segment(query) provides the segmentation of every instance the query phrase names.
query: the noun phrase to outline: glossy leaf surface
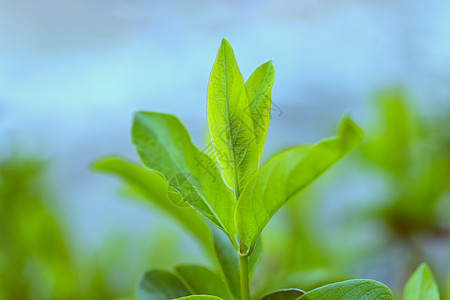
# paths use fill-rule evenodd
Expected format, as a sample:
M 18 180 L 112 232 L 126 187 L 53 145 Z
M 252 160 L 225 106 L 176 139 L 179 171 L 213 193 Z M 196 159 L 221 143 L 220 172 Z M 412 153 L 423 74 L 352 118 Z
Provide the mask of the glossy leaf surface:
M 371 280 L 348 280 L 323 286 L 308 292 L 299 298 L 298 300 L 371 300 L 393 300 L 393 295 L 389 288 L 379 282 Z

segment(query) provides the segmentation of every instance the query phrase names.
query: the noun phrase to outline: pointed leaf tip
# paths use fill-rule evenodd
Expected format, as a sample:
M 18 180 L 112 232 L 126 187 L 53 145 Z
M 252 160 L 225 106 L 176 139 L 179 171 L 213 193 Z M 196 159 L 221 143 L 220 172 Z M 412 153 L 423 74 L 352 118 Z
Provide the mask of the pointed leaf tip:
M 236 210 L 236 220 L 238 235 L 241 242 L 250 247 L 249 253 L 251 253 L 262 231 L 271 218 L 283 205 L 288 200 L 295 197 L 325 172 L 329 168 L 359 144 L 362 138 L 361 132 L 358 126 L 349 119 L 345 119 L 341 122 L 338 136 L 323 141 L 311 146 L 297 146 L 286 150 L 274 156 L 260 168 L 245 187 L 239 200 Z
M 207 109 L 208 125 L 211 141 L 212 148 L 223 179 L 228 186 L 238 194 L 251 176 L 256 172 L 258 163 L 257 156 L 257 148 L 252 118 L 249 113 L 249 108 L 250 104 L 243 80 L 235 59 L 232 48 L 225 39 L 223 39 L 210 75 L 207 93 Z
M 407 282 L 404 288 L 404 296 L 403 294 L 405 300 L 419 300 L 423 299 L 432 300 L 440 300 L 439 290 L 436 283 L 432 273 L 430 269 L 426 263 L 422 263 L 416 270 Z

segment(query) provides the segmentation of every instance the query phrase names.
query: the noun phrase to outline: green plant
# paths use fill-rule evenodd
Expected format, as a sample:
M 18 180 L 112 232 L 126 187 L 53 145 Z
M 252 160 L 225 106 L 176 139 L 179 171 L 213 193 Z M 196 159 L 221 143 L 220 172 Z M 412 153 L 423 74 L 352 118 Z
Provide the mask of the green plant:
M 95 169 L 119 175 L 153 203 L 174 217 L 218 259 L 219 273 L 201 266 L 183 265 L 175 267 L 173 271 L 157 270 L 148 271 L 141 277 L 136 290 L 137 300 L 158 299 L 251 299 L 250 282 L 262 250 L 261 233 L 274 214 L 289 200 L 294 198 L 330 167 L 358 145 L 364 135 L 362 130 L 347 116 L 340 123 L 336 136 L 310 146 L 295 146 L 275 155 L 259 168 L 260 159 L 270 118 L 271 94 L 274 72 L 271 62 L 267 62 L 255 70 L 245 84 L 236 64 L 232 49 L 226 40 L 222 40 L 211 74 L 207 94 L 207 111 L 210 141 L 213 152 L 203 152 L 191 142 L 188 132 L 177 118 L 171 115 L 151 112 L 137 112 L 134 117 L 132 139 L 145 169 L 117 157 L 100 160 L 93 164 Z M 393 299 L 392 292 L 384 285 L 374 280 L 349 280 L 324 286 L 305 293 L 298 289 L 278 290 L 262 298 L 269 299 Z M 421 281 L 430 277 L 415 275 L 406 289 L 408 295 L 421 292 Z M 204 220 L 214 226 L 209 226 L 212 236 L 212 249 L 205 234 Z M 415 290 L 409 286 L 420 287 Z

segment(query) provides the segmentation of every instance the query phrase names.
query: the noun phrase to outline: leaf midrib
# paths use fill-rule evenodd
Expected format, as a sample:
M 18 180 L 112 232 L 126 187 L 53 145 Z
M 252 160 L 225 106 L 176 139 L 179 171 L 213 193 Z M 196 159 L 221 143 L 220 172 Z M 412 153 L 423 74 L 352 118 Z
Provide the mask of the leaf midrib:
M 227 128 L 227 141 L 231 154 L 232 163 L 234 174 L 234 178 L 235 198 L 238 199 L 240 193 L 239 186 L 239 181 L 236 163 L 236 155 L 233 146 L 232 148 L 231 131 L 231 126 L 229 112 L 229 107 L 230 109 L 229 103 L 228 84 L 228 80 L 226 64 L 226 57 L 225 42 L 222 46 L 223 58 L 224 82 L 224 86 L 226 106 L 226 117 L 228 125 Z
M 212 208 L 209 203 L 203 195 L 196 190 L 198 189 L 192 188 L 195 192 L 203 201 L 203 202 L 210 212 L 216 219 L 218 224 L 223 228 L 228 231 L 228 229 L 223 223 L 221 219 Z M 181 174 L 185 172 L 185 171 L 178 161 L 172 157 L 173 151 L 169 151 L 172 150 L 166 151 L 169 155 L 168 156 L 174 164 L 176 171 Z M 205 154 L 201 150 L 197 149 L 195 145 L 193 145 L 189 140 L 186 142 L 190 143 L 197 155 Z M 191 178 L 194 176 L 187 166 L 185 166 L 188 172 L 191 176 L 187 179 L 193 187 Z M 157 142 L 161 145 L 165 145 L 165 143 L 161 143 L 161 140 L 157 134 L 154 134 Z M 188 202 L 195 210 L 202 214 L 197 208 Z M 164 174 L 158 170 L 154 170 L 160 173 L 167 179 Z M 142 147 L 137 147 L 143 152 Z M 179 192 L 181 192 L 177 188 L 173 188 Z M 194 183 L 197 183 L 196 179 Z M 189 134 L 186 132 L 187 136 Z

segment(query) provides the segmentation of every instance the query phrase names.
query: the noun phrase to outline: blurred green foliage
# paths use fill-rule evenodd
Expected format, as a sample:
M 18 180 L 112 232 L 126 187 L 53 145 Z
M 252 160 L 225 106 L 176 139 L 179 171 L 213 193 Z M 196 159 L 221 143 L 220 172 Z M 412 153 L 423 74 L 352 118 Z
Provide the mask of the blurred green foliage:
M 100 159 L 92 164 L 92 168 L 97 171 L 111 174 L 117 176 L 122 179 L 130 191 L 136 195 L 138 199 L 141 198 L 152 204 L 158 209 L 167 215 L 171 217 L 186 229 L 199 243 L 208 255 L 213 256 L 211 237 L 207 226 L 196 212 L 190 207 L 179 207 L 173 205 L 174 197 L 176 197 L 175 203 L 179 203 L 179 196 L 168 184 L 163 177 L 156 173 L 148 170 L 132 162 L 126 160 L 120 157 L 112 156 Z
M 262 280 L 267 285 L 261 292 L 276 288 L 286 288 L 290 286 L 300 286 L 306 289 L 315 288 L 321 285 L 353 277 L 352 271 L 372 260 L 375 251 L 380 255 L 386 254 L 390 245 L 401 243 L 407 245 L 405 256 L 411 255 L 406 269 L 402 273 L 409 276 L 417 264 L 429 258 L 426 254 L 427 241 L 427 237 L 448 245 L 447 250 L 450 251 L 450 126 L 449 113 L 431 117 L 418 113 L 404 91 L 399 88 L 383 90 L 375 94 L 373 104 L 375 108 L 373 112 L 376 117 L 371 127 L 366 130 L 367 134 L 359 150 L 358 172 L 381 175 L 387 187 L 382 193 L 372 193 L 380 197 L 374 202 L 364 202 L 352 212 L 347 224 L 336 224 L 354 234 L 365 223 L 381 220 L 387 230 L 378 230 L 377 239 L 384 239 L 388 243 L 382 243 L 382 248 L 364 250 L 364 245 L 357 251 L 346 248 L 348 253 L 344 253 L 328 242 L 315 224 L 322 213 L 317 205 L 319 198 L 322 197 L 321 188 L 327 185 L 330 181 L 322 182 L 310 188 L 300 201 L 290 201 L 282 212 L 279 228 L 265 235 L 267 255 L 263 256 L 262 273 L 271 274 Z M 438 280 L 442 285 L 445 281 L 442 271 L 446 272 L 449 266 L 445 263 L 438 266 L 440 270 Z M 348 244 L 350 233 L 343 236 L 339 235 L 341 244 Z M 404 283 L 407 277 L 398 281 Z M 342 232 L 336 228 L 332 232 Z M 441 292 L 445 292 L 444 284 Z
M 15 158 L 1 162 L 0 168 L 0 299 L 33 299 L 58 298 L 74 299 L 70 292 L 76 289 L 75 275 L 70 268 L 70 260 L 63 236 L 55 219 L 44 204 L 44 199 L 48 194 L 42 180 L 42 173 L 45 163 L 31 159 L 18 159 Z
M 110 276 L 127 262 L 126 237 L 115 236 L 98 251 L 101 260 L 79 253 L 80 247 L 74 246 L 60 212 L 56 208 L 52 187 L 46 179 L 47 163 L 35 157 L 14 156 L 0 160 L 0 299 L 108 299 L 122 295 L 131 294 L 138 273 L 158 262 L 162 265 L 170 265 L 173 261 L 168 256 L 181 255 L 167 249 L 174 247 L 177 236 L 162 235 L 155 238 L 154 246 L 141 257 L 142 265 L 127 268 L 124 273 L 132 277 L 123 279 L 123 286 L 110 289 L 114 281 Z M 413 258 L 404 274 L 410 274 L 417 264 L 426 258 L 424 236 L 449 243 L 450 219 L 450 114 L 428 117 L 414 107 L 402 89 L 388 89 L 376 94 L 374 103 L 376 119 L 372 126 L 366 129 L 367 135 L 360 149 L 359 168 L 367 173 L 380 175 L 386 183 L 387 188 L 375 205 L 369 204 L 366 212 L 358 211 L 361 221 L 381 220 L 388 230 L 385 239 L 391 244 L 406 242 Z M 325 284 L 352 278 L 351 268 L 335 249 L 328 247 L 318 229 L 312 225 L 321 213 L 316 204 L 322 193 L 314 185 L 302 195 L 301 201 L 290 201 L 282 212 L 281 230 L 268 231 L 264 236 L 265 251 L 260 264 L 255 271 L 252 287 L 255 296 L 262 296 L 271 290 L 296 286 L 310 290 Z M 161 176 L 119 157 L 108 157 L 92 164 L 95 170 L 119 176 L 127 187 L 127 196 L 144 200 L 159 212 L 177 222 L 199 245 L 208 263 L 215 271 L 223 267 L 218 264 L 209 228 L 201 217 L 190 207 L 176 207 L 177 195 L 171 193 L 170 188 Z M 450 300 L 450 277 L 441 271 L 434 274 L 441 285 L 441 294 Z M 355 261 L 371 259 L 364 257 L 355 257 Z M 132 247 L 139 247 L 144 241 L 135 243 Z M 381 253 L 387 249 L 377 249 Z
M 395 238 L 406 237 L 425 231 L 431 234 L 448 235 L 450 229 L 448 221 L 450 217 L 450 210 L 442 214 L 437 210 L 442 201 L 448 201 L 444 196 L 449 191 L 450 183 L 450 145 L 448 121 L 437 118 L 428 118 L 420 117 L 406 97 L 405 92 L 400 89 L 392 89 L 379 92 L 376 96 L 375 102 L 379 120 L 375 128 L 369 133 L 366 141 L 361 148 L 365 162 L 379 167 L 391 186 L 389 200 L 379 209 L 378 214 L 388 225 Z
M 90 269 L 86 270 L 80 269 L 70 249 L 70 245 L 60 222 L 55 216 L 55 211 L 51 204 L 53 196 L 45 179 L 46 163 L 36 158 L 15 156 L 1 160 L 0 165 L 0 299 L 4 300 L 18 299 L 105 299 L 111 296 L 106 290 L 104 281 L 105 277 L 104 271 L 95 264 L 91 264 Z

